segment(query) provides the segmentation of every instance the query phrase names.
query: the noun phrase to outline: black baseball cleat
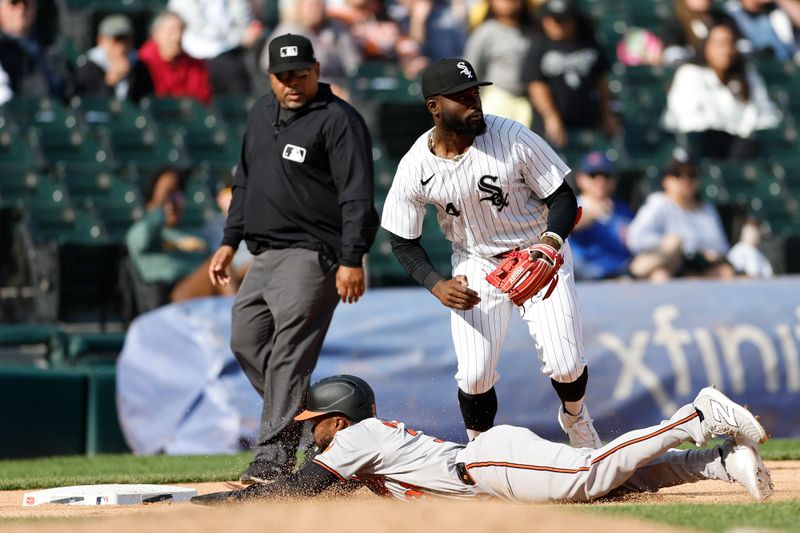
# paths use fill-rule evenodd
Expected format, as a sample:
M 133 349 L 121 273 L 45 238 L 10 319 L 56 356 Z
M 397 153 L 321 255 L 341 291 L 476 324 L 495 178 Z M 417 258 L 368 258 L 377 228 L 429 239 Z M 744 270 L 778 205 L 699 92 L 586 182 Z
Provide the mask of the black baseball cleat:
M 189 502 L 200 505 L 213 506 L 226 504 L 247 502 L 256 500 L 264 497 L 265 493 L 269 491 L 266 484 L 262 483 L 253 483 L 245 488 L 232 491 L 227 491 L 211 493 L 192 497 Z

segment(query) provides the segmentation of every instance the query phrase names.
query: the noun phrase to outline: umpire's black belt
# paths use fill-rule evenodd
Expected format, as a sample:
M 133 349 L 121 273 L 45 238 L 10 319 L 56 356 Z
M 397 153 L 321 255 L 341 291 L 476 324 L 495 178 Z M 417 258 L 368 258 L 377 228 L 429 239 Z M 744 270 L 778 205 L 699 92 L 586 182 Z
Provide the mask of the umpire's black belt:
M 463 462 L 455 463 L 455 467 L 458 474 L 460 480 L 466 485 L 472 486 L 476 484 L 475 480 L 471 476 L 466 466 Z

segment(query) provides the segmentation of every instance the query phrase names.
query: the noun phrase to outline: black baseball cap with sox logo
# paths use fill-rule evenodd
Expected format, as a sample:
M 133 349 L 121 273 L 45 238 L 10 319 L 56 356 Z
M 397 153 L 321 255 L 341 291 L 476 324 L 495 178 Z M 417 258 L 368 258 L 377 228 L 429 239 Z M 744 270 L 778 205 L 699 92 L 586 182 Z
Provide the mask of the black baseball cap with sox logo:
M 472 65 L 463 58 L 447 58 L 439 61 L 427 67 L 422 76 L 422 92 L 425 99 L 438 95 L 450 95 L 472 87 L 491 85 L 493 83 L 479 80 Z
M 273 38 L 268 45 L 269 72 L 273 74 L 294 70 L 300 70 L 313 67 L 317 63 L 312 44 L 308 38 L 298 35 L 290 34 L 286 34 Z

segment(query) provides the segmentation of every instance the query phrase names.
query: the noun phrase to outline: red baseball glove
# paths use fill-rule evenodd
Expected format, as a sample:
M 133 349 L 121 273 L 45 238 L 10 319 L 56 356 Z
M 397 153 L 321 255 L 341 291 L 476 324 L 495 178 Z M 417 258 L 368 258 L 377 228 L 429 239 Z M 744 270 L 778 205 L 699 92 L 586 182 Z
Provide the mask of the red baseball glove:
M 542 290 L 547 289 L 542 299 L 548 298 L 556 287 L 558 280 L 558 272 L 563 263 L 563 256 L 554 248 L 546 244 L 539 243 L 522 250 L 514 250 L 509 253 L 495 270 L 486 276 L 486 280 L 491 284 L 507 295 L 514 304 L 521 306 Z

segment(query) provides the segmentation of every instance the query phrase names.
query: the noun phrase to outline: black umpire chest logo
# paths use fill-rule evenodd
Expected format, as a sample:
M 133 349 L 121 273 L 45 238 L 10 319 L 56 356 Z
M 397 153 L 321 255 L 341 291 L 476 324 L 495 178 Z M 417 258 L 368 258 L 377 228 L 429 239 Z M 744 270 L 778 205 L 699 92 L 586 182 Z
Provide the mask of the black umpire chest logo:
M 481 192 L 489 194 L 480 198 L 480 202 L 488 201 L 493 205 L 498 208 L 498 212 L 502 211 L 503 207 L 508 206 L 508 193 L 504 194 L 501 188 L 493 183 L 498 180 L 498 177 L 488 175 L 484 175 L 479 179 L 478 190 Z
M 305 159 L 306 155 L 306 149 L 295 145 L 290 144 L 286 144 L 283 150 L 282 157 L 285 159 L 299 163 L 303 163 Z

